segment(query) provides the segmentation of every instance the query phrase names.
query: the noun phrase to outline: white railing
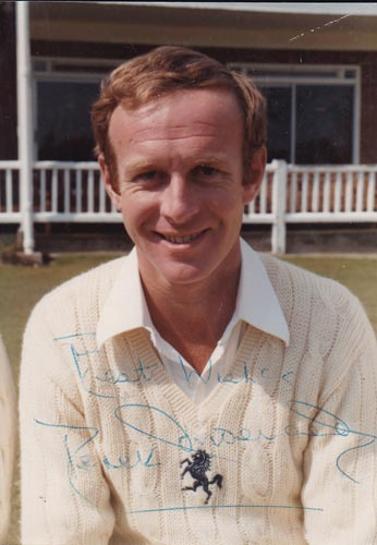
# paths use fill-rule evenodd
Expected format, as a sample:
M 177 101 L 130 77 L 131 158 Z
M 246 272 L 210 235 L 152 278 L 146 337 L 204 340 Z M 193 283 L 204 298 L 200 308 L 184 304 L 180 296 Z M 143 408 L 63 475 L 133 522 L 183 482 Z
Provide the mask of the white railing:
M 0 223 L 20 223 L 21 219 L 20 206 L 19 179 L 19 161 L 0 161 Z
M 372 222 L 377 220 L 376 187 L 377 165 L 350 165 L 348 166 L 327 166 L 309 167 L 289 166 L 290 176 L 288 182 L 288 200 L 285 218 L 287 222 L 343 222 L 347 221 L 360 222 Z
M 33 170 L 34 182 L 34 213 L 35 221 L 44 222 L 121 222 L 121 216 L 116 211 L 107 195 L 104 185 L 101 180 L 99 168 L 96 162 L 75 163 L 71 162 L 37 161 Z
M 243 219 L 244 223 L 263 223 L 272 225 L 272 250 L 277 253 L 285 253 L 285 232 L 287 223 L 377 222 L 377 165 L 315 166 L 288 165 L 283 161 L 274 161 L 266 167 L 266 173 L 258 195 L 254 201 L 246 207 Z M 107 195 L 100 176 L 97 162 L 76 162 L 38 161 L 33 165 L 33 222 L 121 222 L 121 216 L 113 207 Z M 19 161 L 0 161 L 0 223 L 21 223 L 19 176 Z

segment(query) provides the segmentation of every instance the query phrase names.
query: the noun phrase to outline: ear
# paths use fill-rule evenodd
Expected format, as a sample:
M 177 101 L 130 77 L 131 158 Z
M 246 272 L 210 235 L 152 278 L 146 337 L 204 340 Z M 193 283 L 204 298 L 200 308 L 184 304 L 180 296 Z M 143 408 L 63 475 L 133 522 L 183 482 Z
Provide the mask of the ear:
M 113 183 L 109 168 L 102 153 L 98 157 L 98 162 L 100 167 L 101 175 L 103 182 L 104 182 L 106 191 L 114 207 L 119 211 L 121 208 L 121 200 L 120 193 L 118 193 L 116 189 L 114 189 Z
M 244 204 L 247 204 L 253 200 L 257 194 L 262 183 L 266 165 L 267 157 L 267 151 L 265 146 L 261 146 L 253 152 L 249 165 L 249 169 L 245 172 L 244 179 L 244 194 L 243 196 L 244 200 Z

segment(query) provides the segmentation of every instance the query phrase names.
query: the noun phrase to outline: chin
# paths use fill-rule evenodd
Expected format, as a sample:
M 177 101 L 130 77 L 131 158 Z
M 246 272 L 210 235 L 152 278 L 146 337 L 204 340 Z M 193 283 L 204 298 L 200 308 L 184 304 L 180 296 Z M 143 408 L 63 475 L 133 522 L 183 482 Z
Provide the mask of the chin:
M 199 267 L 192 264 L 178 263 L 167 267 L 165 266 L 159 269 L 160 274 L 169 284 L 174 285 L 186 285 L 193 284 L 205 279 L 210 273 L 207 268 Z

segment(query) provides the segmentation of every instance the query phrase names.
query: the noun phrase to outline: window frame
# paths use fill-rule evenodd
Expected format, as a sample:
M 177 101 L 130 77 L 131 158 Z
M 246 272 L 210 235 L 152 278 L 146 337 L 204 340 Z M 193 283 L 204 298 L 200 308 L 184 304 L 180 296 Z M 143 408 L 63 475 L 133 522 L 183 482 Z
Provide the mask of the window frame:
M 32 57 L 32 81 L 33 127 L 33 155 L 36 161 L 38 157 L 38 95 L 37 88 L 39 82 L 55 82 L 90 83 L 94 83 L 99 85 L 103 77 L 113 68 L 122 61 L 103 59 L 70 58 L 58 57 Z M 93 67 L 93 71 L 80 72 L 65 70 L 55 70 L 60 65 L 89 68 Z M 95 69 L 99 66 L 103 66 L 104 70 L 101 72 Z
M 361 67 L 356 65 L 349 65 L 293 64 L 255 63 L 233 62 L 227 64 L 228 68 L 239 71 L 250 76 L 263 93 L 263 87 L 275 87 L 282 86 L 291 88 L 291 152 L 290 163 L 295 165 L 296 152 L 297 85 L 311 85 L 316 86 L 327 85 L 354 86 L 353 103 L 352 130 L 352 164 L 359 164 L 360 158 L 361 101 Z M 354 71 L 354 77 L 346 77 L 346 71 Z M 328 72 L 328 76 L 324 76 Z

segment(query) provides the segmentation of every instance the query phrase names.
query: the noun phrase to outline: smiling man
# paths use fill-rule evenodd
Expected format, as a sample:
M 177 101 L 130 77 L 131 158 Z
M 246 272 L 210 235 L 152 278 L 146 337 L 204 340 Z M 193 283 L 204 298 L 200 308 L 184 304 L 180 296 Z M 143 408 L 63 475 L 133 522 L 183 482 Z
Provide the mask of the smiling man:
M 195 545 L 200 544 L 321 545 L 370 545 L 377 541 L 377 407 L 376 344 L 372 330 L 358 301 L 338 284 L 286 264 L 270 256 L 258 256 L 240 237 L 243 208 L 255 197 L 263 177 L 266 159 L 265 102 L 252 82 L 201 53 L 178 47 L 161 47 L 120 66 L 106 79 L 92 113 L 97 155 L 107 192 L 123 218 L 124 224 L 135 245 L 130 255 L 92 270 L 54 290 L 37 305 L 29 321 L 24 340 L 21 385 L 22 496 L 22 529 L 24 545 Z
M 240 242 L 239 236 L 244 205 L 252 199 L 258 189 L 264 172 L 266 152 L 263 144 L 251 154 L 245 173 L 242 158 L 244 130 L 241 111 L 236 96 L 222 87 L 175 91 L 131 111 L 120 105 L 114 110 L 109 124 L 108 137 L 116 160 L 117 180 L 115 190 L 113 174 L 103 154 L 99 156 L 102 173 L 110 196 L 117 208 L 121 210 L 127 231 L 135 243 L 140 273 L 151 317 L 161 336 L 173 345 L 200 375 L 203 370 L 234 311 L 241 263 Z M 203 316 L 211 316 L 211 320 L 203 320 Z

